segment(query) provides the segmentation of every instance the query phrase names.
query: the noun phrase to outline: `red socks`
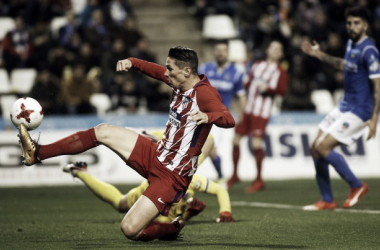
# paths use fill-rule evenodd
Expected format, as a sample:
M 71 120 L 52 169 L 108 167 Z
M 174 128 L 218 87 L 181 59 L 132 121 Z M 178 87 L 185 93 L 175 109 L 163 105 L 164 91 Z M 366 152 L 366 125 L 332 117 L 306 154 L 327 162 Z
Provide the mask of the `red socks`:
M 254 149 L 253 154 L 256 160 L 257 174 L 257 178 L 255 179 L 259 180 L 261 179 L 262 162 L 265 156 L 265 153 L 263 149 L 261 148 L 257 148 L 259 149 Z
M 140 234 L 136 239 L 136 240 L 143 241 L 149 241 L 160 238 L 169 234 L 173 234 L 177 232 L 178 230 L 174 223 L 163 223 L 152 221 L 151 221 Z
M 233 176 L 237 176 L 238 162 L 239 162 L 240 154 L 240 149 L 239 145 L 234 145 L 233 148 Z
M 95 134 L 94 128 L 85 131 L 81 131 L 64 138 L 51 144 L 45 145 L 41 145 L 38 154 L 38 159 L 41 160 L 61 155 L 73 155 L 81 153 L 86 151 L 98 145 Z

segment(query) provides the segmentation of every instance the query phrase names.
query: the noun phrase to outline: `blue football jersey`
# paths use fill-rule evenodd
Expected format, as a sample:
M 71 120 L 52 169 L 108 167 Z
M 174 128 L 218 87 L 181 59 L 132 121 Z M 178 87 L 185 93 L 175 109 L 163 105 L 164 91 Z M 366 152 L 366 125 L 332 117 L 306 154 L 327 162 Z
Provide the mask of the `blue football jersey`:
M 222 99 L 223 104 L 228 108 L 229 108 L 233 98 L 234 94 L 245 94 L 245 90 L 243 85 L 244 77 L 244 72 L 238 69 L 234 64 L 230 63 L 227 65 L 223 71 L 218 72 L 218 68 L 216 62 L 210 62 L 203 64 L 199 67 L 198 72 L 200 74 L 205 74 L 209 80 L 212 86 L 217 89 Z
M 348 41 L 345 54 L 344 75 L 344 97 L 339 106 L 340 110 L 344 112 L 350 111 L 360 117 L 364 122 L 370 119 L 372 115 L 374 102 L 374 92 L 373 85 L 369 79 L 380 77 L 379 57 L 379 53 L 373 42 L 367 37 L 364 40 L 355 45 L 351 39 Z

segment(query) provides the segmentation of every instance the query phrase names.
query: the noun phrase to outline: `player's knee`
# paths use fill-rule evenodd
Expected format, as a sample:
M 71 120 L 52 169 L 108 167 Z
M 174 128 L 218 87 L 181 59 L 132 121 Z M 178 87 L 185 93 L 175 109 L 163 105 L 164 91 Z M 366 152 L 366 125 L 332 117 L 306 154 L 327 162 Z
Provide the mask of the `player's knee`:
M 316 154 L 322 157 L 326 157 L 329 154 L 330 150 L 330 149 L 322 144 L 318 145 L 315 149 Z
M 108 138 L 110 135 L 110 129 L 111 125 L 103 123 L 98 125 L 95 128 L 95 132 L 97 140 L 101 142 Z
M 128 239 L 135 240 L 137 237 L 139 232 L 134 229 L 132 225 L 128 223 L 122 222 L 120 226 L 120 228 L 123 233 Z

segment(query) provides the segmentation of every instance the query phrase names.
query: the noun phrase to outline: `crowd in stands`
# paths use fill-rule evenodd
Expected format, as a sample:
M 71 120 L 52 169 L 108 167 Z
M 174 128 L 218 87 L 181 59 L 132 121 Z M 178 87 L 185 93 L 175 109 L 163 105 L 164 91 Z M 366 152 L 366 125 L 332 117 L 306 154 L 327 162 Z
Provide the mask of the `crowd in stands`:
M 111 103 L 110 111 L 135 112 L 143 105 L 150 111 L 167 111 L 167 106 L 170 100 L 170 94 L 161 83 L 149 79 L 134 71 L 130 74 L 115 74 L 115 61 L 132 56 L 155 62 L 155 56 L 149 49 L 148 40 L 138 26 L 133 10 L 127 0 L 88 0 L 86 5 L 80 13 L 74 13 L 71 0 L 1 0 L 0 5 L 0 17 L 12 17 L 15 22 L 15 28 L 7 33 L 1 42 L 0 49 L 1 53 L 0 68 L 4 68 L 9 73 L 18 68 L 35 68 L 38 73 L 30 95 L 40 101 L 47 113 L 58 114 L 79 114 L 96 112 L 89 99 L 93 93 L 105 93 L 110 97 Z M 318 41 L 323 51 L 336 56 L 344 56 L 346 37 L 344 8 L 353 3 L 358 3 L 369 7 L 372 15 L 370 35 L 380 47 L 380 7 L 375 0 L 306 0 L 302 1 L 290 0 L 183 0 L 190 14 L 201 24 L 204 17 L 211 14 L 226 14 L 233 18 L 238 28 L 239 36 L 246 44 L 249 52 L 247 67 L 254 61 L 264 57 L 265 47 L 272 39 L 281 41 L 285 49 L 284 66 L 290 74 L 288 93 L 284 99 L 282 106 L 283 110 L 314 110 L 313 105 L 310 100 L 310 94 L 313 89 L 328 89 L 331 93 L 342 88 L 343 74 L 303 54 L 300 50 L 301 40 L 306 39 Z M 57 32 L 52 31 L 50 27 L 53 18 L 65 16 L 66 22 Z
M 132 56 L 155 62 L 155 55 L 149 51 L 148 42 L 143 33 L 137 26 L 136 19 L 128 2 L 124 0 L 89 0 L 81 13 L 75 13 L 72 9 L 72 2 L 68 0 L 6 0 L 0 2 L 0 17 L 12 17 L 15 22 L 15 28 L 7 33 L 1 43 L 1 55 L 0 67 L 6 69 L 9 74 L 16 68 L 35 68 L 38 73 L 33 87 L 29 95 L 41 103 L 46 113 L 55 114 L 89 114 L 97 112 L 90 102 L 90 96 L 95 93 L 104 93 L 109 95 L 112 104 L 109 111 L 135 112 L 138 108 L 142 99 L 149 99 L 145 104 L 150 111 L 166 111 L 170 98 L 170 94 L 160 90 L 161 84 L 132 71 L 132 74 L 115 74 L 116 61 Z M 66 18 L 64 25 L 54 32 L 50 27 L 53 19 L 62 16 Z

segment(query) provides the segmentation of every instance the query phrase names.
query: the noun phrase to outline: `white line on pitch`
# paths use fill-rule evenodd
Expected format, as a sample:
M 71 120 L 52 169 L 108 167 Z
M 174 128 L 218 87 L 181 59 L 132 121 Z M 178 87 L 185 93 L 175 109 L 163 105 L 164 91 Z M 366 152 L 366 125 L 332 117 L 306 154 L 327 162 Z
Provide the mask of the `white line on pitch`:
M 270 208 L 287 209 L 294 209 L 301 210 L 304 208 L 301 206 L 290 205 L 284 204 L 264 203 L 260 202 L 255 202 L 237 201 L 233 201 L 230 203 L 234 206 L 238 206 L 245 207 L 243 206 L 256 207 Z M 368 210 L 348 209 L 340 209 L 338 208 L 332 211 L 339 212 L 357 213 L 374 214 L 380 214 L 380 210 Z

